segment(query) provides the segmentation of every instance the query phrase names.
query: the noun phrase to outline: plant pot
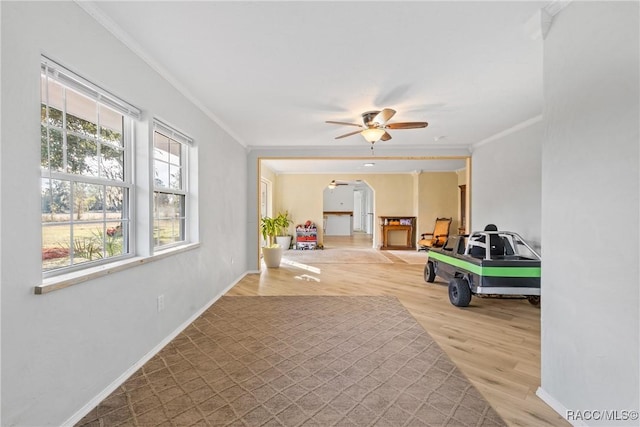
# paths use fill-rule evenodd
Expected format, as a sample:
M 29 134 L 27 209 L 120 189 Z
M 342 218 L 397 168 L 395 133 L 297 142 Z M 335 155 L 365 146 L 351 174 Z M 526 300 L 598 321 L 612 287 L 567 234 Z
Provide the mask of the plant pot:
M 283 250 L 287 250 L 290 249 L 292 236 L 276 236 L 276 242 Z
M 263 257 L 265 264 L 267 268 L 279 268 L 283 252 L 283 247 L 274 247 L 270 248 L 266 247 L 262 248 Z

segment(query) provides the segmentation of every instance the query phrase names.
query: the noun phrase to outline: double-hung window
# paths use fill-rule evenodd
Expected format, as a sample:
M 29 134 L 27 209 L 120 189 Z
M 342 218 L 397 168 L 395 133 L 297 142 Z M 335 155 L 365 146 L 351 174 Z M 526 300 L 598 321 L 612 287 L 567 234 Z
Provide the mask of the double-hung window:
M 154 124 L 153 143 L 153 232 L 154 248 L 160 249 L 188 242 L 186 223 L 188 200 L 188 159 L 189 147 L 192 143 L 192 139 L 179 131 L 155 119 Z
M 48 59 L 43 57 L 41 65 L 41 203 L 42 225 L 42 266 L 45 276 L 75 270 L 129 256 L 133 253 L 132 192 L 132 122 L 140 116 L 139 110 Z

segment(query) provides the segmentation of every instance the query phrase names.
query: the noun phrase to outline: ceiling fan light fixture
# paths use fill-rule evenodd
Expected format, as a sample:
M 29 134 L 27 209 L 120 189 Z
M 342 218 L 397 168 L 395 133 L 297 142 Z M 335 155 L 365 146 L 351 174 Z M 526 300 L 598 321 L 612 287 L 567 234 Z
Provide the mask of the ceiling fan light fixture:
M 386 132 L 384 129 L 380 128 L 369 128 L 360 132 L 365 139 L 366 140 L 371 143 L 373 143 L 379 140 Z

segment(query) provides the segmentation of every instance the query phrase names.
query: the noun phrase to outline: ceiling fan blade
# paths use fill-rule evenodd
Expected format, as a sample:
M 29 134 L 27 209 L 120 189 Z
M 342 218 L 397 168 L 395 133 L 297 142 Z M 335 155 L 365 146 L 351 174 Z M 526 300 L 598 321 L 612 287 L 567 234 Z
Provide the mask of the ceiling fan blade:
M 362 131 L 359 130 L 357 131 L 356 131 L 345 134 L 335 137 L 335 139 L 339 139 L 353 135 L 358 134 Z
M 352 126 L 363 127 L 362 125 L 353 123 L 336 121 L 325 121 L 325 123 L 331 124 L 335 124 Z
M 423 128 L 428 126 L 428 122 L 400 122 L 398 123 L 390 123 L 385 126 L 385 128 L 390 129 L 406 129 Z
M 388 141 L 388 140 L 392 139 L 391 135 L 387 132 L 385 132 L 380 139 L 380 140 L 384 141 Z
M 380 126 L 382 126 L 390 119 L 395 115 L 396 111 L 392 109 L 386 108 L 381 111 L 373 118 L 372 123 L 376 123 Z

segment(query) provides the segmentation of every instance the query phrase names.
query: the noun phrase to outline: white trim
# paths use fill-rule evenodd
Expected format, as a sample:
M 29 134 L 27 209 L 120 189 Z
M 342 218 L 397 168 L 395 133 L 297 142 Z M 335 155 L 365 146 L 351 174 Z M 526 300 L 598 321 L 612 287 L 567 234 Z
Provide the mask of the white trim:
M 172 75 L 154 59 L 126 32 L 115 22 L 100 10 L 100 9 L 95 3 L 90 1 L 74 0 L 77 5 L 81 8 L 114 36 L 162 77 L 208 117 L 225 131 L 241 145 L 247 147 L 246 143 L 219 118 L 204 105 L 198 98 L 193 95 Z
M 543 117 L 541 114 L 530 119 L 524 121 L 512 127 L 500 132 L 493 135 L 478 142 L 471 144 L 469 148 L 470 152 L 473 152 L 477 148 L 481 146 L 504 137 L 508 135 L 528 127 L 538 122 L 542 121 Z
M 48 77 L 66 87 L 110 108 L 111 109 L 135 119 L 140 119 L 141 115 L 141 110 L 106 90 L 96 85 L 74 72 L 56 62 L 47 56 L 41 55 L 41 71 Z
M 540 386 L 536 391 L 536 395 L 545 403 L 558 413 L 562 418 L 566 420 L 575 427 L 582 427 L 589 426 L 581 420 L 568 420 L 566 416 L 568 409 L 557 400 L 548 393 Z
M 145 355 L 87 403 L 61 425 L 66 426 L 73 426 L 78 422 L 103 400 L 119 387 L 132 375 L 153 357 L 216 302 L 221 297 L 225 294 L 250 273 L 248 271 L 244 273 L 222 291 L 214 297 L 178 327 Z
M 201 245 L 198 243 L 192 243 L 160 251 L 151 256 L 145 257 L 139 256 L 130 258 L 120 261 L 116 261 L 95 267 L 86 268 L 81 270 L 45 279 L 42 284 L 34 286 L 34 294 L 39 295 L 44 294 L 95 279 L 140 265 L 159 260 L 166 257 L 197 248 Z
M 155 154 L 151 154 L 152 188 L 154 198 L 157 193 L 159 193 L 181 196 L 184 198 L 182 215 L 180 216 L 184 221 L 183 239 L 176 242 L 161 245 L 157 245 L 153 235 L 153 229 L 151 233 L 152 241 L 152 253 L 157 250 L 161 250 L 189 242 L 191 238 L 189 231 L 191 221 L 197 221 L 197 219 L 191 218 L 190 205 L 192 197 L 189 185 L 189 181 L 191 165 L 190 160 L 190 152 L 193 145 L 193 140 L 181 132 L 155 118 L 153 119 L 152 148 L 152 153 L 156 148 L 156 134 L 160 135 L 179 144 L 181 153 L 179 166 L 181 171 L 181 183 L 179 189 L 156 185 L 155 172 L 155 166 L 156 162 L 165 163 L 170 170 L 171 165 L 177 166 L 170 160 L 166 161 L 155 158 Z M 150 222 L 155 225 L 155 208 L 152 208 L 150 216 Z M 152 198 L 152 207 L 155 202 Z
M 2 84 L 2 80 L 1 76 L 2 72 L 2 59 L 0 54 L 0 93 L 5 93 L 1 91 Z M 2 118 L 3 116 L 1 111 L 2 107 L 1 108 L 2 103 L 0 101 L 0 135 L 4 135 L 1 131 L 2 125 Z M 1 219 L 2 215 L 2 204 L 3 206 L 2 198 L 0 198 L 0 224 L 3 224 Z M 2 356 L 2 345 L 0 339 L 0 366 L 3 366 L 1 362 Z M 2 22 L 2 5 L 0 5 L 0 22 Z M 2 31 L 0 31 L 0 46 L 2 46 Z M 2 262 L 0 262 L 0 277 L 3 277 L 1 273 L 2 269 Z M 0 386 L 0 402 L 2 402 L 2 391 Z M 2 252 L 1 245 L 0 246 L 0 259 L 5 259 L 1 257 Z M 0 404 L 0 421 L 2 418 L 1 414 L 2 412 Z M 0 327 L 2 322 L 2 317 L 0 314 Z M 0 161 L 2 157 L 1 151 L 0 149 Z M 0 185 L 2 180 L 0 173 Z M 2 286 L 0 286 L 0 294 L 2 293 L 1 290 Z M 2 188 L 1 184 L 0 188 Z M 0 313 L 1 315 L 1 308 Z
M 184 144 L 193 145 L 194 140 L 185 133 L 173 126 L 168 124 L 164 121 L 155 117 L 153 119 L 153 125 L 154 131 L 164 135 L 176 141 Z

